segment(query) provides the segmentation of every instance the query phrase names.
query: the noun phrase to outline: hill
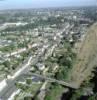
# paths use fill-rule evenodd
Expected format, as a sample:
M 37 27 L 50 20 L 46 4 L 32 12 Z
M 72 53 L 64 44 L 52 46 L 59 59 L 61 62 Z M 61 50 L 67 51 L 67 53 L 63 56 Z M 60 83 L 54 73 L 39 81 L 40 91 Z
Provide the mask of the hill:
M 85 39 L 84 39 L 79 51 L 77 55 L 77 59 L 76 62 L 73 67 L 71 71 L 69 76 L 70 80 L 74 82 L 75 84 L 76 82 L 76 85 L 80 86 L 82 82 L 86 80 L 90 76 L 92 71 L 97 64 L 97 23 L 91 26 L 86 34 L 86 35 Z

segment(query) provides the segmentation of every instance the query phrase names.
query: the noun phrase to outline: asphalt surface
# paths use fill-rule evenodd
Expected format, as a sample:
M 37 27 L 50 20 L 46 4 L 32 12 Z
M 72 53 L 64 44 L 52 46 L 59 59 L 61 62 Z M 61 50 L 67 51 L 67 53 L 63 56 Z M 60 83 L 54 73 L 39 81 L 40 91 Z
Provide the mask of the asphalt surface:
M 19 77 L 15 77 L 15 78 L 11 80 L 12 79 L 8 80 L 7 81 L 7 85 L 2 91 L 1 93 L 0 91 L 0 100 L 8 100 L 8 99 L 12 94 L 12 93 L 16 91 L 17 89 L 15 85 L 15 84 L 17 81 L 21 81 L 24 76 L 22 75 L 28 72 L 30 67 L 29 65 L 28 67 L 23 70 L 20 75 L 17 76 Z M 42 75 L 37 76 L 35 73 L 34 76 L 35 76 L 46 79 L 51 81 L 55 81 L 58 82 L 58 80 L 53 79 L 41 76 Z M 37 63 L 40 58 L 38 54 L 37 57 L 36 55 L 35 59 L 32 60 L 34 61 L 30 62 L 34 64 Z M 68 87 L 68 84 L 69 83 L 65 83 L 65 86 L 67 84 Z M 44 53 L 42 52 L 40 53 L 42 54 Z M 62 82 L 64 81 L 60 82 L 60 83 L 64 83 Z M 42 49 L 42 48 L 43 47 L 39 48 Z M 38 52 L 39 55 L 40 52 Z M 26 64 L 25 62 L 24 66 Z M 48 49 L 48 48 L 47 47 L 47 49 Z

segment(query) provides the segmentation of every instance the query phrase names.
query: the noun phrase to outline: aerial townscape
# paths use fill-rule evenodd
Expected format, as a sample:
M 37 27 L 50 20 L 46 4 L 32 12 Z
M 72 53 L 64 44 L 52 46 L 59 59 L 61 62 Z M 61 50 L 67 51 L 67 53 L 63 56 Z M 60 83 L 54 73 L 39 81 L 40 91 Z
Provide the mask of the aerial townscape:
M 18 9 L 0 10 L 0 100 L 97 100 L 97 7 L 91 7 L 59 7 L 28 9 Z

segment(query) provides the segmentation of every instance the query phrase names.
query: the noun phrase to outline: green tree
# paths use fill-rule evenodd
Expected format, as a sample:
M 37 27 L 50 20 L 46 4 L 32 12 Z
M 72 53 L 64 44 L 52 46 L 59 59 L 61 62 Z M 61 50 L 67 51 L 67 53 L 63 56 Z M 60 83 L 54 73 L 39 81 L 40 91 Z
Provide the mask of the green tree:
M 97 100 L 97 93 L 95 94 L 91 96 L 90 96 L 88 100 Z

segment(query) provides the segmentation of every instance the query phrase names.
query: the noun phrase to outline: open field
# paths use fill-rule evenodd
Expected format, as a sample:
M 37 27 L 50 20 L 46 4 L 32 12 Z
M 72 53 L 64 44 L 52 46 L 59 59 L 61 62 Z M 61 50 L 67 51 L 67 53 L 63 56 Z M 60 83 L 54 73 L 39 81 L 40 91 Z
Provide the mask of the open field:
M 78 55 L 77 53 L 77 58 L 76 62 L 73 67 L 70 73 L 71 73 L 69 77 L 71 81 L 75 82 L 76 84 L 76 85 L 80 86 L 83 81 L 84 81 L 90 76 L 93 69 L 97 64 L 97 23 L 93 25 L 92 25 L 88 31 L 84 40 L 83 41 L 82 45 L 81 46 Z

